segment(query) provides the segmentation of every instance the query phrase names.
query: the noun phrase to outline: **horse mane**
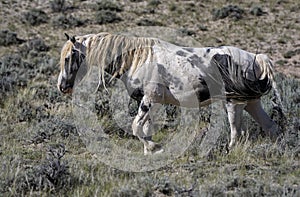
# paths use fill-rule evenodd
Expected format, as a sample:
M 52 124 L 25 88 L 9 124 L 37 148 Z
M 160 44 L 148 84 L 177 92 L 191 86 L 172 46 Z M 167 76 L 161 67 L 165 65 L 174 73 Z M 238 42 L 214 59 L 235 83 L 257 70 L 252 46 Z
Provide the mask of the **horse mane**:
M 64 68 L 65 64 L 65 58 L 69 52 L 70 51 L 72 50 L 73 44 L 72 42 L 68 40 L 64 45 L 61 51 L 61 56 L 59 64 L 60 64 L 62 70 Z
M 119 77 L 126 73 L 128 74 L 128 77 L 132 76 L 137 70 L 140 67 L 148 61 L 151 62 L 153 57 L 153 45 L 159 42 L 158 40 L 153 38 L 135 37 L 106 33 L 99 33 L 101 34 L 96 34 L 90 37 L 86 44 L 87 47 L 86 52 L 86 58 L 88 69 L 89 71 L 92 66 L 98 66 L 99 70 L 99 84 L 102 80 L 103 85 L 105 86 L 104 74 L 107 72 L 112 75 L 110 82 L 114 77 Z

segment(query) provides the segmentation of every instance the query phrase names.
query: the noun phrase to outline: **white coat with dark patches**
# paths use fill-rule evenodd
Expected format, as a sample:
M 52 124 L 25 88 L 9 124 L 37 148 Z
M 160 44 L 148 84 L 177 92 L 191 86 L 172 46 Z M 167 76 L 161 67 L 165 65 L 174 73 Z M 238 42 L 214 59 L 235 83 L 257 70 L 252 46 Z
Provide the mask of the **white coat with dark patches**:
M 75 81 L 66 75 L 76 73 L 80 66 L 86 66 L 88 71 L 91 66 L 99 66 L 99 82 L 105 87 L 104 75 L 106 71 L 114 78 L 120 78 L 126 86 L 129 94 L 136 99 L 140 99 L 140 105 L 136 116 L 132 124 L 133 134 L 139 138 L 144 144 L 144 154 L 161 152 L 162 148 L 151 139 L 152 133 L 151 113 L 155 103 L 168 104 L 193 108 L 207 105 L 216 100 L 221 99 L 225 101 L 231 130 L 231 139 L 228 147 L 233 147 L 241 133 L 242 115 L 244 109 L 258 122 L 269 137 L 276 139 L 278 135 L 278 127 L 266 113 L 261 106 L 260 97 L 268 93 L 274 84 L 272 64 L 267 55 L 250 53 L 234 47 L 204 48 L 190 48 L 180 47 L 154 38 L 138 38 L 106 33 L 69 38 L 62 51 L 61 60 L 61 72 L 58 82 L 58 86 L 61 91 L 67 93 L 72 92 Z M 73 71 L 73 73 L 66 72 Z

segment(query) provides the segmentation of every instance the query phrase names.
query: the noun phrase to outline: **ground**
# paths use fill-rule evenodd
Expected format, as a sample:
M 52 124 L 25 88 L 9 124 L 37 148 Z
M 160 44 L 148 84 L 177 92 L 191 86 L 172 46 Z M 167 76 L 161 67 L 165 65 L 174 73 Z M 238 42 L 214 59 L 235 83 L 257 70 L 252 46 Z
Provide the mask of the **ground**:
M 7 196 L 179 196 L 300 196 L 300 166 L 299 162 L 300 140 L 300 112 L 299 108 L 300 98 L 299 82 L 300 72 L 300 2 L 293 0 L 250 1 L 246 2 L 234 1 L 178 1 L 156 0 L 147 1 L 139 0 L 104 1 L 77 0 L 73 1 L 55 0 L 47 1 L 35 0 L 29 1 L 9 0 L 0 0 L 0 119 L 0 162 L 1 166 L 0 179 L 0 193 Z M 71 96 L 61 94 L 55 87 L 60 68 L 58 64 L 61 47 L 66 40 L 64 32 L 72 35 L 105 32 L 120 32 L 142 36 L 158 37 L 173 43 L 186 46 L 210 46 L 231 45 L 256 53 L 265 53 L 274 61 L 277 85 L 284 107 L 285 118 L 282 118 L 271 103 L 273 98 L 271 93 L 263 98 L 264 107 L 281 126 L 284 133 L 283 138 L 277 143 L 271 142 L 261 134 L 259 126 L 248 116 L 244 119 L 250 136 L 228 153 L 225 147 L 229 137 L 229 129 L 226 119 L 215 118 L 211 128 L 207 128 L 207 108 L 202 110 L 201 129 L 196 129 L 194 139 L 184 152 L 163 167 L 141 172 L 126 171 L 102 162 L 83 139 L 76 125 Z M 94 106 L 101 124 L 105 125 L 105 131 L 111 140 L 134 150 L 142 152 L 142 145 L 132 136 L 123 132 L 111 119 L 105 94 L 101 93 Z M 166 140 L 170 135 L 175 136 L 177 128 L 166 124 L 155 136 L 156 140 Z

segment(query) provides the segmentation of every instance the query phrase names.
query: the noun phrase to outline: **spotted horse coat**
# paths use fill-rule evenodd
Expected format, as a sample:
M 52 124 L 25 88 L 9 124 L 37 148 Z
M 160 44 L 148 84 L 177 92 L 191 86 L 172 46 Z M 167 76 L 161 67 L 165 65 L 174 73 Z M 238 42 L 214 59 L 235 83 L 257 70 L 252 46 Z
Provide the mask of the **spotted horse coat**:
M 95 34 L 70 38 L 63 49 L 61 59 L 61 71 L 58 82 L 59 89 L 63 92 L 71 92 L 75 81 L 67 81 L 67 72 L 74 64 L 78 70 L 79 64 L 89 67 L 96 63 L 99 68 L 99 82 L 105 83 L 103 75 L 105 71 L 116 78 L 120 78 L 124 83 L 130 96 L 141 101 L 138 112 L 132 124 L 133 134 L 139 138 L 144 144 L 144 154 L 150 154 L 163 151 L 159 144 L 152 141 L 153 127 L 151 120 L 151 114 L 154 110 L 155 103 L 170 104 L 185 107 L 196 108 L 207 105 L 216 100 L 224 100 L 231 130 L 231 135 L 229 147 L 233 147 L 241 133 L 242 116 L 243 110 L 247 111 L 262 127 L 266 134 L 273 139 L 277 138 L 279 132 L 278 127 L 262 108 L 260 97 L 269 92 L 274 84 L 272 64 L 269 58 L 263 54 L 254 54 L 231 46 L 199 48 L 180 47 L 167 42 L 156 39 L 148 38 L 143 39 L 118 35 L 113 36 L 107 33 L 103 34 Z M 101 61 L 107 57 L 111 57 L 109 63 Z M 93 51 L 93 47 L 98 49 L 103 52 Z M 125 45 L 127 52 L 122 52 Z M 113 53 L 114 49 L 121 52 Z M 70 60 L 71 53 L 74 58 Z M 68 52 L 68 47 L 73 51 Z

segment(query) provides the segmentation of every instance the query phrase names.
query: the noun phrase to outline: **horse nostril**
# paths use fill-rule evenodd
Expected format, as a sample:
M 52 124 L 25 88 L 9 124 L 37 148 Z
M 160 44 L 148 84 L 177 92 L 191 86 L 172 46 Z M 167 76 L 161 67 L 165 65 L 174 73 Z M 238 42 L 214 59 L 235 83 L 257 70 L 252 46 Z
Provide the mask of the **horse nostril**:
M 59 89 L 62 93 L 71 93 L 72 91 L 72 86 L 70 85 L 61 85 L 60 84 Z
M 64 92 L 64 88 L 60 87 L 60 91 L 63 92 Z
M 59 89 L 60 91 L 64 93 L 66 90 L 66 88 L 61 85 L 60 84 Z

